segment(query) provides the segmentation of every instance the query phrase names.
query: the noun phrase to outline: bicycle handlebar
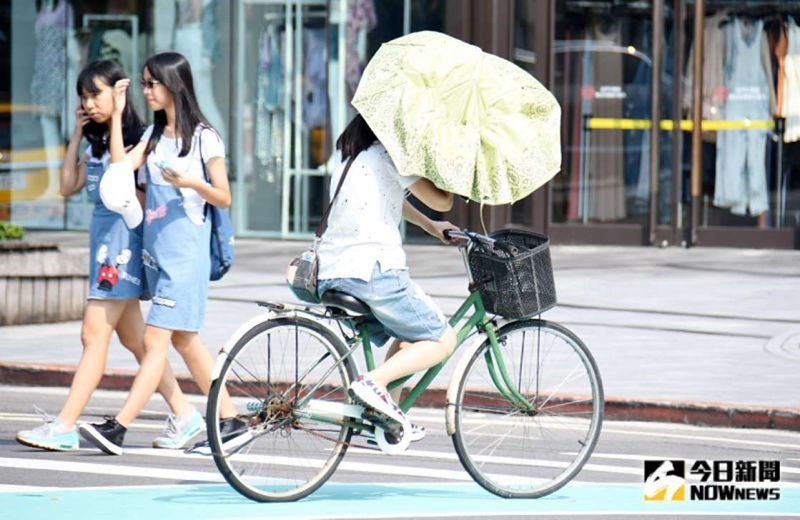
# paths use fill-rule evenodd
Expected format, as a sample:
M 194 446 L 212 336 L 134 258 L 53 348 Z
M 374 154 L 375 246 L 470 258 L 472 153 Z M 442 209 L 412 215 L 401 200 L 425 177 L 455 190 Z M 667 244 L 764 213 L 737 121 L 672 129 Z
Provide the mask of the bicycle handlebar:
M 488 236 L 473 232 L 466 229 L 462 230 L 454 229 L 448 229 L 443 232 L 444 237 L 449 240 L 460 237 L 473 241 L 482 242 L 491 246 L 494 246 L 496 240 Z

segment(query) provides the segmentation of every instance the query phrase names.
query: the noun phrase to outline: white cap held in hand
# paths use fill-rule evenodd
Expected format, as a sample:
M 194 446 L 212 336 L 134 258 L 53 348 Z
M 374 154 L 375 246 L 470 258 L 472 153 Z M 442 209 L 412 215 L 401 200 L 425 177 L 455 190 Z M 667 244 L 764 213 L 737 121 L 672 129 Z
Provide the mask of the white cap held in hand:
M 127 162 L 111 163 L 103 175 L 99 185 L 100 196 L 105 206 L 110 210 L 121 214 L 128 228 L 133 229 L 141 223 L 143 218 L 143 213 L 140 203 L 136 196 L 136 190 L 134 180 L 134 175 L 131 165 Z

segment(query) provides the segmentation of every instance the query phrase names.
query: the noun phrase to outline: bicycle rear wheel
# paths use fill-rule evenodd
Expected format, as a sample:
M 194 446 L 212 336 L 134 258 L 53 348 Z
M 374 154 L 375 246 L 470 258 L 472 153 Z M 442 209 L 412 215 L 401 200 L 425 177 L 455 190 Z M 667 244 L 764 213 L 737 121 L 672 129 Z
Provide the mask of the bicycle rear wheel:
M 216 465 L 228 483 L 247 498 L 262 502 L 293 501 L 304 497 L 316 490 L 332 475 L 345 453 L 353 430 L 346 424 L 312 417 L 302 403 L 309 397 L 333 404 L 351 402 L 346 392 L 355 373 L 351 360 L 340 361 L 346 352 L 344 344 L 326 328 L 310 319 L 296 317 L 267 320 L 257 324 L 242 336 L 227 356 L 219 375 L 212 383 L 207 406 L 207 423 L 209 440 Z M 247 430 L 231 435 L 221 434 L 218 420 L 220 401 L 225 392 L 231 396 L 239 413 L 237 417 L 247 425 Z
M 569 482 L 580 470 L 591 455 L 600 433 L 603 414 L 603 393 L 601 379 L 594 359 L 580 339 L 567 329 L 554 323 L 538 320 L 525 320 L 508 324 L 498 330 L 497 335 L 504 363 L 514 389 L 534 407 L 528 409 L 516 400 L 499 391 L 495 380 L 501 378 L 497 369 L 494 380 L 490 371 L 491 347 L 488 339 L 477 349 L 461 373 L 455 404 L 453 441 L 457 453 L 464 467 L 479 484 L 496 495 L 511 498 L 537 498 L 553 492 Z

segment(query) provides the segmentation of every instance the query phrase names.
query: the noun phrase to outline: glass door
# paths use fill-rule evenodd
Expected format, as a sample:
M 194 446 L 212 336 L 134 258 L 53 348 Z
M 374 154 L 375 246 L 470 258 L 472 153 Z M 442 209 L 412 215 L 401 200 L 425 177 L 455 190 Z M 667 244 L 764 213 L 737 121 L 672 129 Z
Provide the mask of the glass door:
M 238 175 L 236 187 L 236 212 L 237 228 L 242 236 L 306 236 L 314 230 L 321 216 L 325 194 L 326 162 L 329 156 L 334 136 L 339 134 L 345 121 L 343 48 L 345 34 L 346 2 L 325 0 L 248 0 L 237 4 L 238 40 L 236 45 L 235 112 L 235 159 Z
M 562 107 L 562 171 L 552 182 L 549 231 L 559 240 L 570 242 L 614 241 L 620 243 L 640 244 L 650 214 L 650 129 L 653 117 L 651 107 L 653 52 L 652 2 L 634 1 L 586 1 L 570 0 L 556 3 L 553 50 L 554 72 L 553 90 Z

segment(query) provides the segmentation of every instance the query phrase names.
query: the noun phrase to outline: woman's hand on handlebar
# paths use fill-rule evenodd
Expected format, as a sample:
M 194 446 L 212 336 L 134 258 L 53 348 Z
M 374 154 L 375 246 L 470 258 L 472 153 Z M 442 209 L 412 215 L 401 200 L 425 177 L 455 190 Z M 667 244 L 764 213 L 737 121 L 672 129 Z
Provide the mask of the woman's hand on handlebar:
M 437 238 L 446 245 L 461 245 L 462 241 L 458 238 L 450 238 L 445 235 L 445 231 L 450 230 L 459 230 L 458 226 L 455 225 L 448 221 L 431 221 L 430 225 L 430 229 L 427 230 L 429 234 Z

